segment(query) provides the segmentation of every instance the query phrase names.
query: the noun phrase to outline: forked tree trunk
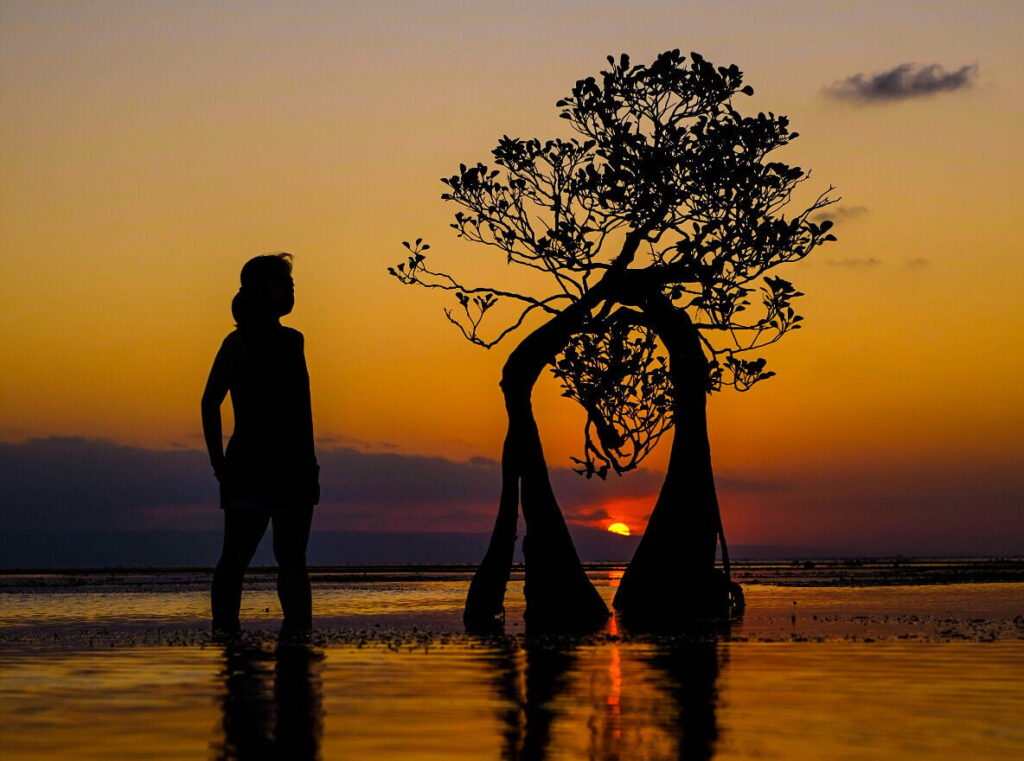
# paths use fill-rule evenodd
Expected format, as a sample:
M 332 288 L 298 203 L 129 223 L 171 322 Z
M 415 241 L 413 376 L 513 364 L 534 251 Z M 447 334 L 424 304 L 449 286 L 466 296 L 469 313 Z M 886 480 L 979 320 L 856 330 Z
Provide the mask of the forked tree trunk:
M 464 611 L 464 621 L 468 629 L 494 629 L 503 623 L 504 599 L 511 568 L 516 535 L 517 509 L 520 500 L 527 529 L 523 547 L 526 570 L 526 621 L 532 629 L 573 630 L 595 628 L 611 614 L 584 572 L 552 490 L 531 403 L 532 391 L 543 368 L 555 359 L 592 309 L 619 286 L 649 227 L 639 227 L 628 234 L 619 255 L 598 283 L 576 301 L 527 336 L 512 352 L 504 365 L 501 385 L 508 417 L 508 428 L 502 454 L 502 488 L 497 518 L 487 552 L 471 582 Z
M 667 299 L 659 295 L 644 302 L 643 311 L 647 324 L 658 334 L 667 350 L 674 397 L 674 433 L 666 477 L 646 530 L 621 581 L 613 603 L 626 622 L 643 626 L 668 625 L 694 619 L 729 615 L 731 595 L 739 594 L 737 587 L 715 568 L 716 545 L 722 528 L 713 474 L 706 415 L 708 364 L 696 329 L 683 309 L 675 309 Z
M 501 625 L 504 597 L 512 562 L 520 500 L 527 531 L 523 544 L 526 573 L 526 625 L 535 630 L 575 630 L 595 628 L 608 618 L 609 610 L 585 574 L 552 489 L 532 406 L 532 391 L 542 369 L 561 351 L 582 318 L 598 299 L 601 291 L 596 287 L 586 300 L 575 303 L 527 336 L 513 351 L 504 365 L 501 385 L 508 417 L 508 428 L 502 454 L 502 487 L 498 515 L 487 552 L 470 585 L 463 617 L 468 629 L 486 629 Z

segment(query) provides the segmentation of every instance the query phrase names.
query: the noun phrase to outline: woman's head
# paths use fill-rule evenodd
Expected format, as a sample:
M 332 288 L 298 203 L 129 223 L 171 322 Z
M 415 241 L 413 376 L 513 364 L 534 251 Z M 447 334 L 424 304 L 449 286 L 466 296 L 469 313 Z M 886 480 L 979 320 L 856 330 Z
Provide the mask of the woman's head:
M 232 313 L 238 326 L 245 327 L 273 323 L 280 317 L 289 313 L 294 305 L 294 288 L 291 275 L 292 267 L 292 255 L 283 253 L 257 256 L 246 262 L 241 271 L 241 287 L 232 302 Z

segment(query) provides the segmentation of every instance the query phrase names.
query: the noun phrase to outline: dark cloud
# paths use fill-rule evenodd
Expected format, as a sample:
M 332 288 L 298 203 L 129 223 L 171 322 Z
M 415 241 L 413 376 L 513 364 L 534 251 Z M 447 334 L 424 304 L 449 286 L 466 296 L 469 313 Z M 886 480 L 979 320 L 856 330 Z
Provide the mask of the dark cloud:
M 601 508 L 589 509 L 591 510 L 583 509 L 576 510 L 572 509 L 564 511 L 566 520 L 571 522 L 592 523 L 611 519 L 612 517 L 607 511 Z
M 791 488 L 791 484 L 761 479 L 752 479 L 734 475 L 727 471 L 716 475 L 715 480 L 717 489 L 724 492 L 748 494 L 761 494 L 782 492 Z
M 824 221 L 830 221 L 835 223 L 853 220 L 862 217 L 868 213 L 868 208 L 864 206 L 833 205 L 823 209 L 811 217 L 812 221 L 819 224 Z
M 215 527 L 218 523 L 217 490 L 205 453 L 193 450 L 160 451 L 119 445 L 103 440 L 52 437 L 0 444 L 0 531 L 11 529 L 123 530 Z M 334 529 L 486 531 L 491 527 L 500 486 L 500 463 L 481 456 L 461 463 L 443 458 L 337 448 L 320 451 L 322 502 L 317 525 Z M 567 468 L 551 468 L 551 482 L 568 514 L 586 505 L 593 509 L 579 516 L 597 520 L 596 507 L 607 499 L 652 495 L 660 489 L 661 474 L 643 469 L 605 482 L 583 479 Z
M 52 437 L 16 443 L 0 443 L 0 529 L 49 527 L 59 529 L 118 528 L 128 529 L 143 528 L 151 523 L 146 511 L 211 504 L 215 498 L 215 489 L 206 455 L 194 450 L 157 451 L 118 445 L 108 441 L 79 438 Z
M 910 63 L 904 63 L 884 72 L 871 75 L 857 73 L 826 88 L 825 93 L 832 98 L 863 103 L 892 102 L 966 89 L 973 85 L 978 71 L 978 65 L 968 65 L 948 73 L 938 64 L 920 66 Z
M 898 455 L 865 452 L 865 456 L 833 463 L 818 459 L 809 467 L 784 473 L 794 484 L 786 493 L 761 495 L 755 500 L 726 502 L 726 520 L 730 543 L 808 546 L 869 554 L 946 555 L 951 554 L 1002 555 L 1019 556 L 1024 550 L 1024 512 L 1020 508 L 1024 494 L 1024 471 L 1009 459 L 967 449 L 954 458 L 940 456 L 933 460 L 921 451 L 907 450 Z
M 215 486 L 205 453 L 193 450 L 156 451 L 83 438 L 47 438 L 0 444 L 0 562 L 10 562 L 26 536 L 35 535 L 38 547 L 54 546 L 44 563 L 58 563 L 69 545 L 80 544 L 80 555 L 116 563 L 157 562 L 156 538 L 167 545 L 166 562 L 179 563 L 214 556 L 220 520 Z M 727 510 L 731 544 L 811 545 L 824 548 L 894 548 L 902 552 L 1020 552 L 1024 541 L 1020 507 L 1024 473 L 998 464 L 967 460 L 959 467 L 920 465 L 914 471 L 901 462 L 865 470 L 845 465 L 836 471 L 813 468 L 766 479 L 723 470 L 717 480 Z M 324 561 L 360 557 L 370 534 L 351 535 L 342 552 L 338 532 L 463 532 L 477 536 L 458 557 L 476 557 L 493 523 L 500 481 L 500 464 L 484 456 L 460 463 L 445 458 L 333 449 L 320 452 L 324 499 L 315 519 Z M 582 479 L 567 468 L 551 468 L 551 479 L 565 514 L 576 530 L 631 516 L 630 524 L 645 521 L 663 474 L 645 469 L 606 481 Z M 407 549 L 423 539 L 409 539 L 399 547 L 377 552 L 376 558 L 426 558 Z M 98 534 L 117 534 L 115 551 L 100 553 Z M 210 536 L 186 558 L 180 546 L 192 547 L 204 531 Z M 448 550 L 441 537 L 429 542 L 443 558 Z
M 194 450 L 154 450 L 120 445 L 104 440 L 52 437 L 0 444 L 0 531 L 45 529 L 84 530 L 186 530 L 218 528 L 217 488 L 205 453 Z M 492 527 L 500 486 L 500 462 L 483 456 L 460 462 L 444 458 L 336 448 L 320 450 L 322 498 L 317 520 L 320 529 L 374 531 L 446 531 L 487 532 Z M 552 467 L 549 478 L 569 521 L 593 526 L 611 517 L 605 508 L 612 500 L 643 500 L 659 492 L 663 473 L 642 469 L 604 481 L 582 478 L 569 468 Z M 775 492 L 783 486 L 724 473 L 718 479 L 721 492 Z

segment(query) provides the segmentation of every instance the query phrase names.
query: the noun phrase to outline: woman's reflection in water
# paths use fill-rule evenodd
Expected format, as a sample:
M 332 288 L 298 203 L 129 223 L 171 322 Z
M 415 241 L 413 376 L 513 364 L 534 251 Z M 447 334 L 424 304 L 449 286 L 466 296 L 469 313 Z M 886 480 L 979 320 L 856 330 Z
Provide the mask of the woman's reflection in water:
M 286 759 L 290 761 L 312 761 L 320 759 L 320 746 L 323 726 L 322 683 L 323 653 L 307 644 L 296 642 L 282 642 L 274 649 L 266 649 L 257 644 L 237 642 L 225 645 L 223 677 L 225 689 L 222 701 L 222 740 L 216 744 L 216 758 L 220 761 L 252 761 L 256 759 Z
M 504 703 L 497 715 L 503 726 L 502 761 L 538 761 L 567 755 L 562 741 L 574 744 L 585 758 L 603 761 L 631 761 L 638 758 L 706 761 L 714 757 L 719 734 L 716 715 L 718 675 L 727 658 L 726 645 L 705 635 L 695 636 L 668 636 L 653 644 L 624 644 L 616 640 L 582 649 L 570 640 L 509 640 L 489 658 L 495 678 L 492 683 Z M 596 670 L 592 658 L 602 661 Z

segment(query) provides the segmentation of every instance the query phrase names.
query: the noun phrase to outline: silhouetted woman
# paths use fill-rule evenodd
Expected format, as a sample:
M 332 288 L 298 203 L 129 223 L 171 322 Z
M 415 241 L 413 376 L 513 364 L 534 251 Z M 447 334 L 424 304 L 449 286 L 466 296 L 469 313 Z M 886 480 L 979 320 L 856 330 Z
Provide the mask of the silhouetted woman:
M 301 332 L 281 325 L 279 319 L 293 310 L 294 294 L 290 254 L 255 256 L 241 269 L 241 288 L 231 304 L 237 328 L 226 337 L 214 361 L 202 400 L 202 422 L 212 465 L 220 487 L 225 526 L 223 550 L 213 578 L 211 598 L 214 631 L 237 632 L 243 576 L 269 523 L 273 523 L 273 548 L 278 567 L 277 588 L 284 615 L 283 631 L 303 631 L 311 628 L 311 593 L 305 558 L 314 505 L 319 501 L 318 467 L 314 451 L 309 385 Z M 221 403 L 230 391 L 235 423 L 226 452 L 222 449 Z

